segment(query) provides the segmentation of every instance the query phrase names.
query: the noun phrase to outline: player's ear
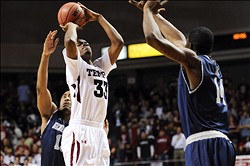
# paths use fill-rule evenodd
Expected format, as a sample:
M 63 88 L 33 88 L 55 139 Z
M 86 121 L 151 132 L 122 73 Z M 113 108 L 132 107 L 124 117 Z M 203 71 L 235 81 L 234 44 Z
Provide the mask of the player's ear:
M 192 49 L 193 51 L 192 46 L 192 44 L 187 40 L 186 44 L 186 48 Z

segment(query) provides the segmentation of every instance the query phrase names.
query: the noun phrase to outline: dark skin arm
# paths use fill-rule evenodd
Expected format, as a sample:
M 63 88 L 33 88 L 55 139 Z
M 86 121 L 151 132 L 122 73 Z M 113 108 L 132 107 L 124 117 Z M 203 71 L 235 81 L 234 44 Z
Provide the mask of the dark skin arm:
M 150 8 L 154 15 L 154 19 L 159 28 L 161 32 L 164 36 L 166 38 L 171 42 L 178 47 L 179 46 L 186 45 L 187 42 L 185 36 L 173 25 L 167 20 L 160 15 L 160 12 L 165 11 L 165 8 L 162 7 L 169 1 L 165 0 L 162 0 L 162 1 L 158 3 L 154 3 L 151 8 Z M 129 4 L 130 3 L 135 6 L 142 11 L 143 11 L 143 8 L 147 1 L 148 0 L 142 0 L 138 2 L 139 1 L 133 0 L 129 0 Z M 173 33 L 174 32 L 176 33 Z
M 184 69 L 186 73 L 189 80 L 189 83 L 191 90 L 195 89 L 199 84 L 201 80 L 201 68 L 200 61 L 198 57 L 194 51 L 186 47 L 186 38 L 185 41 L 183 35 L 180 31 L 167 21 L 162 20 L 162 17 L 158 18 L 158 12 L 162 6 L 160 4 L 156 5 L 157 1 L 147 1 L 143 8 L 143 30 L 145 37 L 147 43 L 154 48 L 160 52 L 166 57 L 180 64 Z M 159 27 L 164 27 L 165 31 L 163 32 L 166 34 L 172 34 L 170 39 L 163 37 Z M 156 24 L 155 18 L 160 19 Z
M 116 62 L 121 50 L 124 44 L 123 38 L 121 36 L 113 26 L 106 20 L 104 16 L 89 9 L 80 3 L 78 2 L 83 9 L 84 9 L 86 17 L 87 17 L 87 22 L 92 21 L 96 21 L 101 25 L 108 37 L 111 43 L 111 44 L 108 50 L 110 58 L 111 63 L 112 65 Z
M 78 36 L 77 35 L 77 31 L 79 28 L 79 26 L 78 25 L 71 22 L 67 23 L 64 27 L 62 27 L 66 32 L 65 31 L 64 41 L 64 45 L 66 49 L 67 53 L 67 56 L 72 59 L 77 59 L 77 40 Z
M 37 74 L 37 82 L 36 86 L 37 98 L 37 106 L 40 113 L 42 119 L 41 130 L 41 134 L 42 134 L 50 117 L 57 108 L 57 107 L 52 101 L 51 93 L 50 92 L 47 88 L 48 80 L 48 71 L 49 59 L 52 54 L 55 50 L 59 41 L 59 37 L 55 39 L 55 35 L 57 34 L 57 30 L 53 30 L 55 31 L 50 31 L 45 40 L 43 50 Z

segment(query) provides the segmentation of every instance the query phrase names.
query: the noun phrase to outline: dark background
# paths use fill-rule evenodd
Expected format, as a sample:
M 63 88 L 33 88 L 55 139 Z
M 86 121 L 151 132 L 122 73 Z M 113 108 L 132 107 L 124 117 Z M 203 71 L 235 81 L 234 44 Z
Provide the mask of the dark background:
M 186 34 L 193 28 L 197 26 L 207 26 L 216 34 L 222 34 L 230 32 L 234 32 L 248 30 L 250 29 L 250 1 L 169 1 L 166 6 L 166 12 L 162 13 L 162 15 L 170 20 L 178 28 L 184 33 Z M 41 44 L 49 30 L 59 29 L 58 37 L 63 38 L 63 33 L 58 25 L 57 18 L 57 13 L 60 7 L 65 3 L 70 1 L 1 1 L 1 43 L 24 43 Z M 102 1 L 84 0 L 80 2 L 89 8 L 104 15 L 107 20 L 120 32 L 124 39 L 126 44 L 135 41 L 144 41 L 142 26 L 142 12 L 134 6 L 128 3 L 128 1 Z M 105 34 L 98 24 L 94 22 L 86 25 L 81 33 L 81 37 L 83 37 L 93 44 L 98 43 L 105 43 L 109 42 Z

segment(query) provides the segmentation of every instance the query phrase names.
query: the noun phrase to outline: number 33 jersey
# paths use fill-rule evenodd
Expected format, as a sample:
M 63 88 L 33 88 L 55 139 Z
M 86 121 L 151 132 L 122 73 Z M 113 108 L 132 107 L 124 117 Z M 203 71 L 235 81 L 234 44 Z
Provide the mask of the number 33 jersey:
M 78 51 L 78 55 L 77 59 L 72 59 L 67 57 L 66 49 L 64 49 L 63 54 L 66 65 L 66 77 L 67 83 L 69 87 L 71 95 L 72 106 L 71 116 L 70 120 L 75 120 L 73 121 L 82 120 L 94 121 L 96 122 L 103 123 L 107 113 L 108 97 L 108 82 L 107 77 L 109 73 L 112 69 L 116 68 L 116 64 L 112 65 L 107 51 L 99 58 L 94 61 L 93 64 L 89 64 L 84 61 L 80 56 L 79 49 Z
M 199 55 L 201 62 L 201 68 L 202 74 L 200 83 L 196 89 L 190 90 L 189 82 L 182 68 L 180 69 L 178 81 L 178 107 L 180 114 L 183 131 L 186 137 L 186 138 L 190 135 L 198 132 L 210 130 L 216 130 L 221 132 L 227 135 L 228 133 L 227 107 L 223 84 L 222 75 L 218 64 L 213 60 L 209 57 L 205 55 Z

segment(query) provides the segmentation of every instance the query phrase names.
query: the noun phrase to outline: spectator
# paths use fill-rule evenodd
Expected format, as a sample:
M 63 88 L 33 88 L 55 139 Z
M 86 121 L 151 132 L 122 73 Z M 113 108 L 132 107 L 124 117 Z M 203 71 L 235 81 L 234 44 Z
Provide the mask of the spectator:
M 120 143 L 119 141 L 118 145 L 119 145 L 118 157 L 118 161 L 121 162 L 125 162 L 126 160 L 126 148 L 124 143 Z
M 37 166 L 41 166 L 41 153 L 42 149 L 41 146 L 38 146 L 38 153 L 34 154 L 36 153 L 33 153 L 34 158 L 34 162 Z
M 250 136 L 250 118 L 249 114 L 247 110 L 246 109 L 243 113 L 243 114 L 240 119 L 239 123 L 239 127 L 241 136 L 241 138 L 245 139 L 246 137 Z
M 25 139 L 23 136 L 21 139 L 20 137 L 19 143 L 16 148 L 15 152 L 15 156 L 20 156 L 18 157 L 24 156 L 25 150 L 28 150 L 29 152 L 29 145 L 28 147 L 25 143 Z M 21 161 L 22 163 L 23 161 L 20 157 Z
M 171 147 L 171 140 L 169 136 L 167 134 L 166 136 L 165 130 L 161 129 L 160 130 L 158 136 L 156 139 L 155 144 L 155 158 L 158 160 L 165 160 L 169 159 L 169 154 Z
M 246 141 L 244 145 L 245 153 L 248 155 L 250 155 L 250 136 L 248 136 L 247 138 L 246 136 Z
M 133 149 L 130 143 L 126 143 L 125 146 L 125 154 L 126 158 L 125 156 L 126 160 L 127 161 L 131 161 L 129 162 L 134 161 L 134 156 Z
M 149 161 L 153 159 L 154 149 L 153 142 L 149 139 L 148 138 L 148 137 L 145 131 L 141 131 L 140 136 L 140 137 L 137 148 L 137 156 L 139 160 L 144 161 Z
M 22 79 L 21 78 L 20 83 L 17 88 L 18 100 L 19 102 L 27 104 L 30 102 L 30 88 L 26 82 L 26 81 Z
M 238 127 L 238 124 L 235 117 L 231 114 L 229 117 L 229 137 L 232 142 L 238 143 L 239 137 L 240 135 Z
M 1 139 L 1 143 L 3 140 L 4 139 L 8 136 L 6 135 L 8 135 L 6 127 L 3 125 L 2 120 L 1 121 L 1 127 L 0 125 L 1 131 L 0 129 L 1 133 L 1 138 L 0 136 Z
M 161 99 L 159 99 L 155 109 L 155 113 L 158 117 L 158 119 L 162 119 L 163 117 L 163 113 L 166 111 L 165 108 L 163 104 L 163 100 Z
M 132 161 L 136 159 L 136 149 L 138 142 L 139 129 L 138 126 L 139 128 L 138 122 L 136 118 L 133 118 L 132 121 L 131 125 L 129 129 L 130 138 L 131 142 L 131 147 L 133 152 L 133 156 Z
M 119 137 L 119 142 L 123 144 L 130 143 L 130 140 L 128 131 L 126 126 L 125 125 L 121 125 L 120 129 L 121 127 L 120 132 L 121 130 Z
M 117 135 L 118 136 L 120 135 L 121 129 L 122 124 L 124 124 L 126 118 L 125 117 L 125 113 L 123 108 L 123 104 L 120 102 L 119 102 L 115 104 L 113 108 L 113 120 L 115 124 L 115 126 L 116 132 L 115 132 Z M 121 102 L 121 99 L 120 100 Z
M 5 163 L 4 162 L 4 152 L 3 154 L 1 150 L 0 162 L 1 166 L 9 166 Z
M 13 161 L 14 166 L 19 166 L 20 164 L 20 157 L 19 156 L 15 156 L 14 159 L 14 163 Z
M 14 156 L 13 151 L 11 147 L 5 146 L 4 149 L 4 153 L 5 153 L 3 161 L 5 164 L 11 164 L 9 163 L 14 162 Z
M 25 164 L 27 158 L 28 161 L 26 162 L 29 162 L 28 158 L 30 155 L 30 149 L 25 149 L 24 148 L 23 153 L 20 157 L 20 163 Z
M 176 133 L 172 138 L 171 144 L 173 148 L 173 159 L 180 160 L 184 160 L 185 156 L 184 153 L 184 149 L 186 145 L 186 139 L 184 135 L 181 130 L 181 127 L 177 127 L 176 129 Z M 184 166 L 184 162 L 182 161 L 178 162 L 175 162 L 175 166 Z

